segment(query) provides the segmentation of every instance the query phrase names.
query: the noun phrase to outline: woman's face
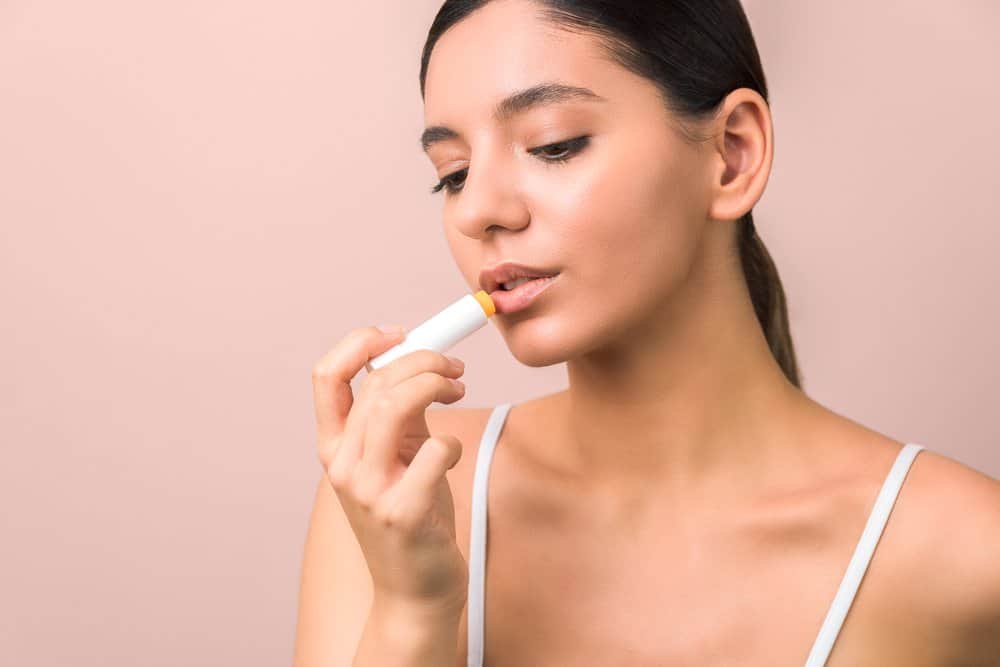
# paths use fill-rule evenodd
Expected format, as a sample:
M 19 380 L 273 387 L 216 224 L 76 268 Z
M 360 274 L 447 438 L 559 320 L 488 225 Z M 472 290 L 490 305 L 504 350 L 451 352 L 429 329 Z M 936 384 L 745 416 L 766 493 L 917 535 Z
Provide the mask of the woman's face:
M 445 235 L 459 268 L 472 291 L 479 291 L 479 271 L 506 259 L 560 271 L 560 275 L 529 308 L 515 313 L 497 314 L 493 319 L 515 357 L 528 366 L 550 365 L 669 325 L 668 304 L 692 275 L 692 267 L 698 263 L 710 192 L 708 153 L 680 137 L 653 83 L 618 66 L 604 56 L 595 37 L 561 31 L 539 19 L 536 6 L 525 0 L 496 0 L 450 28 L 436 44 L 428 68 L 425 86 L 425 125 L 450 127 L 457 135 L 434 142 L 426 150 L 439 179 L 445 179 L 443 213 Z M 496 120 L 493 107 L 510 94 L 545 83 L 587 88 L 602 99 L 577 96 L 557 103 L 535 105 Z

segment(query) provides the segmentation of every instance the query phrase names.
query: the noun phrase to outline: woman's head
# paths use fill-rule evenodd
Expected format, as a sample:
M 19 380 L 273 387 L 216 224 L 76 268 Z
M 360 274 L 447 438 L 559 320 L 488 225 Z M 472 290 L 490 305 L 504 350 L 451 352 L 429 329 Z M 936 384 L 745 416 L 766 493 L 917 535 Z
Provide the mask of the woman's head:
M 531 366 L 547 365 L 598 350 L 611 349 L 625 336 L 660 339 L 710 299 L 729 298 L 735 288 L 746 289 L 771 351 L 790 383 L 800 386 L 781 285 L 767 251 L 753 231 L 751 209 L 762 194 L 770 169 L 773 142 L 764 76 L 749 25 L 738 0 L 626 1 L 510 0 L 446 0 L 433 23 L 423 53 L 420 78 L 427 127 L 440 128 L 425 134 L 425 149 L 443 183 L 445 234 L 468 285 L 478 290 L 478 271 L 505 259 L 560 270 L 560 276 L 529 310 L 497 317 L 497 324 L 517 359 Z M 499 105 L 501 100 L 527 89 L 513 104 Z

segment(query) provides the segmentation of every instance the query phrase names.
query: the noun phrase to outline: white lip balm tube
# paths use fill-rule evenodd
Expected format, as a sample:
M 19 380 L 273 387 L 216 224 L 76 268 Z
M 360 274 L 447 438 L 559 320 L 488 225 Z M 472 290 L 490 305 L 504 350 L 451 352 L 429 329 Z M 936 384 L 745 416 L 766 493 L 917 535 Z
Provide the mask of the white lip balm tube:
M 421 349 L 429 349 L 443 353 L 460 341 L 487 324 L 489 319 L 497 310 L 487 291 L 481 290 L 473 294 L 467 294 L 405 334 L 403 341 L 366 362 L 365 367 L 368 372 L 377 369 L 406 354 Z

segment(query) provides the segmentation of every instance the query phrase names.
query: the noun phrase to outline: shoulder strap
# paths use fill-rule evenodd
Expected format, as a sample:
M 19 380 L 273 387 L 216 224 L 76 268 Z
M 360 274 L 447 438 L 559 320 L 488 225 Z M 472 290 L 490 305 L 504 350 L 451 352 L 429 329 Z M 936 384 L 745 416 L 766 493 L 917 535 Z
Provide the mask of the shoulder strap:
M 489 471 L 498 438 L 512 404 L 508 403 L 496 406 L 491 413 L 482 437 L 477 454 L 472 492 L 469 561 L 469 585 L 467 599 L 468 625 L 468 667 L 482 667 L 484 642 L 484 601 L 487 513 L 487 498 Z
M 915 457 L 924 447 L 914 443 L 907 443 L 900 451 L 881 488 L 842 581 L 806 662 L 806 667 L 821 667 L 826 662 L 863 578 L 905 478 Z

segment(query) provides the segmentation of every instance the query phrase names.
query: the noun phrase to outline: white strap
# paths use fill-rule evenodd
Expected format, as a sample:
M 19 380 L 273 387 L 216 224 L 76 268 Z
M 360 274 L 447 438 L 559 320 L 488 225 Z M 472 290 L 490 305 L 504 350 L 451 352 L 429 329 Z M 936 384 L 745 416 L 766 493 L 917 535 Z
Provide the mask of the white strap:
M 804 667 L 821 667 L 825 664 L 856 594 L 887 521 L 907 473 L 915 457 L 924 447 L 914 443 L 907 443 L 900 451 L 882 486 L 848 567 Z
M 494 407 L 483 434 L 477 456 L 472 493 L 469 562 L 469 583 L 467 599 L 468 629 L 468 650 L 467 663 L 468 667 L 482 667 L 484 646 L 484 619 L 485 569 L 487 518 L 487 498 L 489 471 L 499 434 L 512 404 L 508 403 Z

